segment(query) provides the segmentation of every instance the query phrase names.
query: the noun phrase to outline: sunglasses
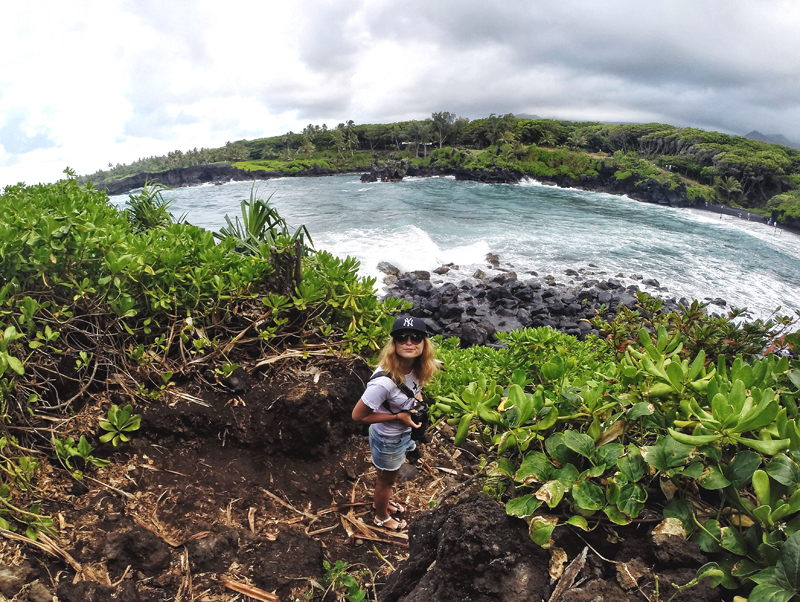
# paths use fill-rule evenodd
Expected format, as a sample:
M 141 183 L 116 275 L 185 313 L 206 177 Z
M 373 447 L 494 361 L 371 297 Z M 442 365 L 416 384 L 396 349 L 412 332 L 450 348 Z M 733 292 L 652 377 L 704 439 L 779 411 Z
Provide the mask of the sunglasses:
M 395 342 L 400 343 L 405 343 L 409 338 L 413 344 L 419 344 L 425 339 L 425 335 L 419 333 L 403 332 L 392 334 L 392 336 Z

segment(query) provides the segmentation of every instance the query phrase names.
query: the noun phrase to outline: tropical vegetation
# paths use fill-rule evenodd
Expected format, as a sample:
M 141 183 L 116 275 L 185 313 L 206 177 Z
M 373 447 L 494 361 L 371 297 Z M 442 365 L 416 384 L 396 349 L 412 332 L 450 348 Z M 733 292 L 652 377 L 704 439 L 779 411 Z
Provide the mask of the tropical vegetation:
M 452 429 L 454 443 L 480 454 L 485 492 L 504 502 L 508 514 L 526 520 L 533 542 L 551 547 L 554 528 L 589 530 L 623 526 L 636 522 L 646 509 L 664 519 L 658 529 L 690 538 L 714 559 L 698 571 L 697 578 L 749 595 L 750 602 L 787 601 L 797 596 L 800 565 L 800 417 L 796 400 L 800 391 L 800 361 L 773 352 L 776 344 L 797 347 L 800 337 L 786 334 L 792 319 L 775 318 L 738 328 L 735 311 L 722 318 L 707 316 L 697 302 L 666 314 L 658 301 L 641 293 L 638 309 L 620 313 L 612 322 L 594 321 L 603 336 L 582 341 L 544 327 L 500 334 L 504 347 L 460 349 L 457 340 L 440 341 L 440 356 L 446 368 L 429 388 L 441 428 Z
M 437 341 L 445 368 L 426 391 L 440 430 L 477 456 L 484 490 L 504 503 L 507 513 L 528 522 L 531 540 L 547 547 L 556 528 L 598 529 L 622 527 L 638 520 L 646 508 L 714 557 L 696 577 L 749 595 L 750 602 L 796 598 L 800 563 L 800 362 L 788 356 L 798 350 L 797 317 L 776 316 L 742 324 L 742 309 L 720 317 L 707 314 L 701 302 L 666 313 L 658 300 L 640 293 L 637 309 L 621 309 L 611 322 L 598 315 L 592 324 L 602 335 L 583 341 L 545 327 L 499 334 L 502 346 L 461 349 L 457 339 Z M 70 171 L 58 184 L 8 187 L 0 197 L 0 495 L 0 528 L 24 530 L 31 539 L 56 531 L 52 517 L 43 509 L 40 477 L 46 463 L 60 463 L 76 480 L 105 462 L 94 446 L 120 444 L 136 434 L 141 418 L 132 405 L 113 405 L 92 433 L 75 441 L 64 427 L 90 388 L 124 372 L 137 382 L 136 399 L 157 399 L 186 366 L 201 361 L 225 378 L 236 369 L 237 344 L 255 342 L 264 356 L 291 347 L 304 354 L 337 352 L 375 357 L 396 312 L 408 306 L 394 299 L 377 300 L 374 279 L 358 277 L 358 262 L 316 249 L 305 227 L 291 228 L 255 189 L 221 231 L 212 233 L 170 216 L 157 187 L 147 186 L 120 211 L 93 185 L 82 186 Z M 487 149 L 467 151 L 441 145 L 421 160 L 481 165 L 491 154 L 505 162 L 504 149 L 526 139 L 511 138 L 508 119 L 494 128 L 461 123 L 461 135 L 487 136 Z M 541 169 L 596 169 L 598 157 L 528 146 L 521 156 Z M 330 568 L 327 586 L 361 594 L 339 565 Z M 356 156 L 357 128 L 344 126 L 336 136 L 343 152 Z M 620 170 L 647 170 L 629 147 L 617 150 Z M 614 137 L 619 145 L 638 145 L 648 136 L 639 130 L 638 138 Z M 748 185 L 750 192 L 769 189 L 765 182 Z M 592 144 L 591 131 L 571 139 Z
M 235 369 L 236 346 L 246 333 L 265 355 L 292 345 L 313 353 L 335 350 L 351 354 L 378 349 L 395 312 L 404 305 L 400 300 L 375 298 L 375 280 L 358 276 L 359 263 L 353 258 L 338 258 L 315 248 L 304 226 L 292 231 L 267 200 L 259 199 L 255 191 L 241 205 L 242 213 L 215 234 L 172 217 L 156 186 L 147 186 L 120 211 L 94 186 L 80 186 L 70 171 L 65 179 L 53 185 L 9 186 L 0 197 L 0 453 L 4 471 L 0 475 L 0 529 L 25 528 L 32 538 L 39 532 L 52 532 L 52 520 L 41 512 L 36 478 L 49 455 L 79 478 L 84 470 L 104 463 L 93 454 L 95 444 L 125 442 L 140 425 L 131 405 L 111 408 L 106 419 L 98 423 L 96 438 L 81 437 L 78 442 L 63 433 L 83 396 L 118 371 L 132 376 L 142 399 L 156 398 L 191 363 L 201 361 L 226 377 Z M 44 440 L 36 433 L 50 433 Z
M 356 125 L 351 119 L 334 127 L 310 124 L 299 133 L 291 132 L 278 136 L 231 142 L 220 148 L 170 152 L 166 156 L 145 158 L 128 165 L 116 165 L 81 178 L 79 182 L 101 183 L 140 173 L 156 173 L 175 168 L 225 161 L 243 169 L 274 171 L 291 174 L 307 172 L 317 168 L 340 170 L 365 170 L 377 160 L 384 161 L 392 157 L 417 165 L 472 169 L 508 168 L 533 177 L 551 177 L 561 174 L 576 178 L 597 175 L 601 164 L 613 169 L 618 179 L 634 178 L 637 183 L 651 179 L 675 187 L 685 184 L 688 198 L 769 212 L 781 222 L 798 212 L 791 193 L 800 187 L 800 150 L 770 143 L 693 128 L 681 128 L 657 123 L 621 125 L 520 118 L 510 115 L 493 115 L 471 121 L 449 112 L 434 112 L 429 119 L 383 124 Z

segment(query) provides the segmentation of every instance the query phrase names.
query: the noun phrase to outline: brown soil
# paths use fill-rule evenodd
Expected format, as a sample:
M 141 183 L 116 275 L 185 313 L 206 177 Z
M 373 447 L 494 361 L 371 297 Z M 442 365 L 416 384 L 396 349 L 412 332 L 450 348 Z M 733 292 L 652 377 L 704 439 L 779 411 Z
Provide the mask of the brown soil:
M 370 496 L 375 477 L 364 432 L 349 417 L 371 371 L 363 362 L 322 357 L 278 361 L 250 374 L 241 370 L 221 386 L 211 374 L 166 390 L 157 401 L 136 400 L 136 411 L 143 415 L 141 429 L 120 447 L 99 446 L 96 453 L 113 461 L 108 468 L 87 468 L 84 480 L 75 482 L 63 468 L 47 466 L 42 477 L 53 497 L 43 508 L 56 518 L 59 534 L 49 554 L 29 544 L 0 539 L 0 600 L 51 600 L 54 593 L 61 602 L 195 600 L 210 602 L 248 598 L 225 586 L 228 580 L 276 594 L 281 601 L 323 599 L 323 561 L 345 561 L 368 591 L 367 598 L 389 601 L 436 600 L 548 600 L 554 588 L 547 571 L 551 553 L 531 543 L 524 521 L 507 517 L 501 505 L 478 492 L 472 474 L 479 460 L 468 450 L 455 450 L 446 435 L 448 428 L 434 428 L 415 465 L 404 465 L 394 498 L 405 504 L 411 523 L 408 538 L 373 526 Z M 555 544 L 572 561 L 587 544 L 592 547 L 574 585 L 560 596 L 563 602 L 583 602 L 614 598 L 616 602 L 653 597 L 657 578 L 663 600 L 672 596 L 670 583 L 687 583 L 705 559 L 696 546 L 680 540 L 654 548 L 645 526 L 618 534 L 613 544 L 601 528 L 580 538 L 564 527 L 555 531 Z M 113 403 L 134 401 L 117 391 L 100 393 L 73 421 L 77 432 L 97 434 L 97 419 Z M 676 597 L 674 602 L 719 600 L 719 592 L 700 586 Z M 328 592 L 324 600 L 345 599 L 341 589 Z

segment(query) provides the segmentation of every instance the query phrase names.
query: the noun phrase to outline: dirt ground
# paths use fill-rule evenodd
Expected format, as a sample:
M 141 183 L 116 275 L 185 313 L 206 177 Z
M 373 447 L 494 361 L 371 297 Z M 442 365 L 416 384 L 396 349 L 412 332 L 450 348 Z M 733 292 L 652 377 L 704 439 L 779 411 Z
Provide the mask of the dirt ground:
M 97 447 L 113 463 L 106 468 L 87 468 L 83 480 L 75 481 L 62 467 L 48 466 L 42 478 L 56 499 L 44 502 L 44 510 L 54 516 L 60 532 L 55 540 L 40 539 L 40 547 L 0 537 L 0 600 L 81 602 L 120 601 L 345 600 L 346 588 L 325 588 L 323 562 L 345 561 L 372 599 L 406 602 L 428 600 L 548 600 L 565 577 L 553 582 L 550 572 L 553 559 L 579 560 L 585 547 L 588 551 L 571 584 L 557 594 L 562 602 L 616 601 L 670 599 L 673 583 L 686 583 L 706 560 L 695 545 L 678 539 L 655 547 L 649 535 L 652 524 L 637 525 L 611 538 L 601 529 L 579 536 L 565 528 L 555 530 L 555 547 L 546 551 L 530 542 L 524 521 L 507 517 L 501 504 L 481 493 L 473 475 L 479 461 L 476 448 L 454 449 L 446 426 L 432 428 L 419 460 L 403 467 L 395 499 L 405 504 L 411 525 L 407 536 L 373 526 L 370 493 L 375 478 L 364 430 L 349 417 L 371 371 L 362 361 L 313 356 L 305 359 L 295 357 L 238 372 L 222 384 L 209 372 L 166 389 L 158 400 L 136 401 L 120 388 L 99 393 L 74 420 L 76 438 L 113 404 L 134 402 L 143 422 L 128 444 Z M 674 602 L 718 600 L 721 594 L 702 585 L 677 596 Z

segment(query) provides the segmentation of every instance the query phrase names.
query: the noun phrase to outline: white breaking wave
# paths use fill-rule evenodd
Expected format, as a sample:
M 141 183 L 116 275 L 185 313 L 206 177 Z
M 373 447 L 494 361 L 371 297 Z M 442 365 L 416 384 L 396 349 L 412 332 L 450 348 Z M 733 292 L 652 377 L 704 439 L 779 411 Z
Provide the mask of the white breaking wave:
M 485 255 L 490 252 L 489 244 L 484 240 L 478 240 L 469 244 L 443 248 L 433 240 L 429 234 L 415 225 L 410 225 L 395 229 L 384 228 L 374 229 L 353 229 L 341 232 L 330 232 L 315 238 L 318 248 L 323 248 L 335 255 L 356 257 L 360 262 L 362 275 L 376 278 L 381 288 L 383 275 L 377 267 L 380 262 L 388 262 L 403 271 L 420 270 L 431 271 L 444 264 L 452 263 L 464 268 L 472 267 L 480 263 L 485 263 Z

